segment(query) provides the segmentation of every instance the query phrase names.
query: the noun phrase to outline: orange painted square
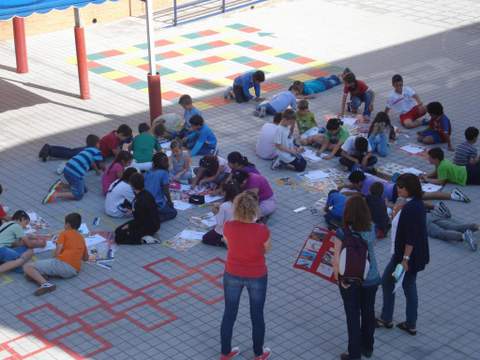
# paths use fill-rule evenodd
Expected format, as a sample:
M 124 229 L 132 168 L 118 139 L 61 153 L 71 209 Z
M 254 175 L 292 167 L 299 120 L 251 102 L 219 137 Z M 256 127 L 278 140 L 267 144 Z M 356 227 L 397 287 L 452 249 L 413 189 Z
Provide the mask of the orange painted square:
M 89 69 L 98 67 L 102 66 L 102 65 L 98 63 L 93 61 L 89 61 L 87 64 L 87 65 Z
M 105 57 L 110 57 L 114 56 L 121 55 L 124 53 L 118 50 L 107 50 L 100 53 Z
M 261 30 L 253 27 L 247 27 L 249 26 L 245 27 L 241 29 L 240 30 L 244 32 L 251 33 L 260 31 Z
M 178 98 L 182 95 L 178 93 L 173 91 L 168 91 L 166 92 L 162 92 L 162 98 L 170 101 Z
M 213 97 L 211 98 L 203 99 L 202 102 L 204 102 L 210 105 L 217 106 L 221 106 L 226 104 L 227 102 L 228 104 L 228 100 L 226 100 L 222 97 Z
M 226 60 L 222 58 L 217 56 L 210 56 L 212 57 L 208 57 L 201 60 L 208 62 L 210 64 L 216 63 L 219 62 Z
M 328 76 L 329 74 L 329 73 L 323 70 L 316 68 L 317 69 L 313 69 L 306 71 L 307 74 L 315 77 L 319 77 Z
M 230 45 L 230 44 L 226 42 L 221 40 L 216 40 L 218 41 L 214 41 L 209 43 L 208 44 L 214 47 L 218 47 Z
M 178 81 L 181 83 L 185 85 L 190 85 L 195 83 L 199 81 L 199 79 L 191 77 L 189 78 L 188 78 Z
M 208 36 L 218 34 L 218 32 L 211 30 L 203 30 L 205 31 L 201 31 L 197 33 L 201 35 L 202 36 Z
M 248 63 L 246 63 L 246 65 L 254 68 L 259 68 L 270 65 L 270 64 L 259 60 L 255 60 Z
M 150 70 L 150 67 L 148 63 L 146 64 L 138 65 L 137 67 L 143 70 L 148 71 Z
M 271 49 L 271 47 L 264 45 L 260 44 L 256 44 L 258 45 L 255 45 L 249 48 L 256 51 L 264 51 L 270 49 Z
M 315 60 L 307 57 L 303 57 L 301 56 L 296 58 L 295 58 L 291 60 L 291 61 L 302 64 L 306 64 L 312 62 L 316 61 Z
M 283 87 L 282 84 L 277 83 L 273 82 L 266 82 L 266 83 L 261 85 L 261 90 L 267 92 L 277 90 Z
M 164 39 L 160 39 L 160 40 L 155 41 L 155 45 L 156 47 L 165 46 L 170 44 L 173 43 L 169 41 Z
M 240 73 L 236 73 L 234 74 L 226 77 L 229 79 L 233 80 L 240 75 L 242 74 Z
M 183 54 L 173 51 L 167 51 L 169 52 L 162 53 L 159 55 L 164 57 L 167 58 L 171 58 L 179 56 L 182 56 Z
M 114 80 L 125 85 L 130 85 L 128 84 L 134 83 L 140 81 L 138 78 L 131 76 L 126 76 L 124 77 L 123 77 L 115 79 Z

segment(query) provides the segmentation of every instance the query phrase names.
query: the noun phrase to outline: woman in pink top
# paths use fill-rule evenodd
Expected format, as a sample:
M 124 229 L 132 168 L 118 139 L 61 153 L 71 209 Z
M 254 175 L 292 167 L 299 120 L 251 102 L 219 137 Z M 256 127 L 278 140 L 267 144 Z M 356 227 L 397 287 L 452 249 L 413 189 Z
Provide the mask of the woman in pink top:
M 122 177 L 123 172 L 125 168 L 130 166 L 133 158 L 130 152 L 126 151 L 120 151 L 117 155 L 114 160 L 110 165 L 105 171 L 102 177 L 102 190 L 104 195 L 106 194 L 111 184 Z
M 257 194 L 259 201 L 260 213 L 261 217 L 265 217 L 271 215 L 276 209 L 276 200 L 272 189 L 267 179 L 263 176 L 259 174 L 252 173 L 248 173 L 242 170 L 232 170 L 232 179 L 238 183 L 242 190 L 248 190 Z
M 223 280 L 224 286 L 225 308 L 221 326 L 221 355 L 220 360 L 229 360 L 238 355 L 240 351 L 238 347 L 231 348 L 233 328 L 237 315 L 242 291 L 245 286 L 248 290 L 250 306 L 250 313 L 252 324 L 252 337 L 255 360 L 267 360 L 270 356 L 271 350 L 263 347 L 265 333 L 264 310 L 267 288 L 267 269 L 265 259 L 265 253 L 271 249 L 270 232 L 266 225 L 255 223 L 259 211 L 257 195 L 250 192 L 243 192 L 234 199 L 233 206 L 233 220 L 225 223 L 224 228 L 224 236 L 228 249 L 224 276 Z

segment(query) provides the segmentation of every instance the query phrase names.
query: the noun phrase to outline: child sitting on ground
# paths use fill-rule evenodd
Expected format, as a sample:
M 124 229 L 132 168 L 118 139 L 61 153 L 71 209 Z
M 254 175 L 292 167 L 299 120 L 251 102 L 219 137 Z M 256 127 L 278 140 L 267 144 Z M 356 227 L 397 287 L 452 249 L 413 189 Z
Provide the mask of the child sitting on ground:
M 335 229 L 342 226 L 344 209 L 347 198 L 344 194 L 337 190 L 331 190 L 328 195 L 326 203 L 324 209 L 325 213 L 324 218 L 326 222 L 329 229 Z
M 276 113 L 280 113 L 290 107 L 294 110 L 298 109 L 297 108 L 296 97 L 300 94 L 299 90 L 297 86 L 293 86 L 287 91 L 283 91 L 275 95 L 269 100 L 264 101 L 257 106 L 254 115 L 262 118 L 267 115 L 275 115 Z
M 114 160 L 106 169 L 102 176 L 102 191 L 105 196 L 111 184 L 122 177 L 124 170 L 131 165 L 132 161 L 132 156 L 130 152 L 121 150 L 116 156 Z
M 332 151 L 330 155 L 324 157 L 325 160 L 331 160 L 335 156 L 339 156 L 341 152 L 341 147 L 344 143 L 349 137 L 349 133 L 347 128 L 343 126 L 343 122 L 337 118 L 332 118 L 327 121 L 326 128 L 326 132 L 323 134 L 320 133 L 306 138 L 300 142 L 304 145 L 312 145 L 316 146 L 321 143 L 321 148 L 317 151 L 317 155 L 319 156 L 326 150 Z
M 378 112 L 369 129 L 368 136 L 368 141 L 373 151 L 377 153 L 380 157 L 386 157 L 390 151 L 389 141 L 394 141 L 396 137 L 395 131 L 386 112 Z
M 332 75 L 328 77 L 319 77 L 315 79 L 304 81 L 306 82 L 296 81 L 293 82 L 292 86 L 298 86 L 300 93 L 298 98 L 309 99 L 314 98 L 314 94 L 320 93 L 340 84 L 342 82 L 337 75 Z
M 172 153 L 171 159 L 171 163 L 170 176 L 172 181 L 177 182 L 184 184 L 190 183 L 192 176 L 191 159 L 187 152 L 182 149 L 181 143 L 175 140 L 172 140 L 170 146 Z
M 295 110 L 288 109 L 283 112 L 282 119 L 277 129 L 274 140 L 277 151 L 277 157 L 273 160 L 271 168 L 274 170 L 282 166 L 288 166 L 293 167 L 295 171 L 302 172 L 305 170 L 307 163 L 301 154 L 304 148 L 295 146 L 293 141 L 293 137 L 290 132 L 291 127 L 295 125 L 296 117 Z
M 344 115 L 348 94 L 350 94 L 350 102 L 348 107 L 348 111 L 356 115 L 362 103 L 365 103 L 364 108 L 363 115 L 364 119 L 369 120 L 373 107 L 375 93 L 367 86 L 365 82 L 356 79 L 355 75 L 347 69 L 346 70 L 343 75 L 343 79 L 345 84 L 342 99 L 340 112 L 339 116 L 341 117 Z
M 478 224 L 471 223 L 467 224 L 458 222 L 457 220 L 451 218 L 451 213 L 444 203 L 440 202 L 438 206 L 427 214 L 427 228 L 428 236 L 434 238 L 446 241 L 462 242 L 465 241 L 469 246 L 471 251 L 476 251 L 478 246 L 476 240 L 474 239 L 473 232 L 476 232 L 479 228 Z
M 41 248 L 45 247 L 45 241 L 34 238 L 26 235 L 25 230 L 30 222 L 30 217 L 24 210 L 18 210 L 13 215 L 11 221 L 3 223 L 0 227 L 0 274 L 20 267 L 25 264 L 28 260 L 32 258 L 34 248 Z
M 39 287 L 34 293 L 35 296 L 40 296 L 53 291 L 56 289 L 56 285 L 48 281 L 46 277 L 59 277 L 65 279 L 72 278 L 80 273 L 82 260 L 87 262 L 89 257 L 84 237 L 78 230 L 80 228 L 82 220 L 80 214 L 76 213 L 70 213 L 65 218 L 64 230 L 58 236 L 54 258 L 50 259 L 38 260 L 26 264 L 23 268 L 26 276 L 37 283 Z
M 227 160 L 215 155 L 206 155 L 200 159 L 198 168 L 194 169 L 195 177 L 193 179 L 191 184 L 193 188 L 197 186 L 201 186 L 209 188 L 213 190 L 217 189 L 229 176 L 232 170 L 229 168 Z
M 454 149 L 451 143 L 451 131 L 452 133 L 451 123 L 448 117 L 444 114 L 443 107 L 440 102 L 432 102 L 427 105 L 427 111 L 430 117 L 430 120 L 428 124 L 428 128 L 422 131 L 418 132 L 418 136 L 417 140 L 424 144 L 434 144 L 447 143 L 449 150 L 453 151 Z
M 374 166 L 377 162 L 377 158 L 372 155 L 372 148 L 369 143 L 367 139 L 361 136 L 350 136 L 341 147 L 342 152 L 341 153 L 340 164 L 346 167 L 350 171 L 357 169 L 369 172 L 374 172 Z
M 130 178 L 130 182 L 135 195 L 132 209 L 133 219 L 117 227 L 115 231 L 115 242 L 118 244 L 124 244 L 139 245 L 143 243 L 155 243 L 156 241 L 153 236 L 160 228 L 160 220 L 157 211 L 157 206 L 153 195 L 144 189 L 144 176 L 140 173 L 135 173 Z
M 260 70 L 255 71 L 250 71 L 238 76 L 234 79 L 233 86 L 226 89 L 224 96 L 225 99 L 230 98 L 235 99 L 237 103 L 242 103 L 247 102 L 254 98 L 250 93 L 250 90 L 253 86 L 255 93 L 255 101 L 260 101 L 261 89 L 260 84 L 265 81 L 265 73 Z
M 444 153 L 442 149 L 438 147 L 428 150 L 428 159 L 429 163 L 435 166 L 435 170 L 431 173 L 426 175 L 422 175 L 421 179 L 426 182 L 434 184 L 443 185 L 450 183 L 457 184 L 462 186 L 469 185 L 480 185 L 480 163 L 472 164 L 468 164 L 465 166 L 454 165 L 451 161 L 444 158 Z
M 173 204 L 169 187 L 170 183 L 169 176 L 169 160 L 166 154 L 162 152 L 158 152 L 153 156 L 152 167 L 145 175 L 144 181 L 145 189 L 152 194 L 157 205 L 160 222 L 167 221 L 173 219 L 177 216 L 177 212 Z
M 372 221 L 375 227 L 375 231 L 377 239 L 383 239 L 386 235 L 388 231 L 389 227 L 389 218 L 387 210 L 386 201 L 383 195 L 384 193 L 384 185 L 380 182 L 374 182 L 370 187 L 369 191 L 369 195 L 366 196 L 366 200 L 372 217 Z
M 236 151 L 229 153 L 227 157 L 228 165 L 231 170 L 241 170 L 248 173 L 253 173 L 260 174 L 255 165 L 255 164 L 251 163 L 246 156 L 243 156 L 240 152 Z
M 300 100 L 298 103 L 298 109 L 296 113 L 296 123 L 300 135 L 315 127 L 318 128 L 317 122 L 315 120 L 315 115 L 309 111 L 309 105 L 307 100 Z
M 466 141 L 463 143 L 458 145 L 455 150 L 455 154 L 453 162 L 457 165 L 465 166 L 469 164 L 475 165 L 476 163 L 480 162 L 480 158 L 478 155 L 477 149 L 474 145 L 477 141 L 479 134 L 478 128 L 474 127 L 468 127 L 465 131 L 465 135 Z
M 99 141 L 98 137 L 92 135 L 88 137 L 88 147 L 75 156 L 66 163 L 63 172 L 64 177 L 68 184 L 63 184 L 61 180 L 57 180 L 52 186 L 42 202 L 44 204 L 49 203 L 56 199 L 81 200 L 87 191 L 84 178 L 88 170 L 93 169 L 99 176 L 100 172 L 99 168 L 103 168 L 103 157 L 99 149 Z
M 105 203 L 105 213 L 111 217 L 120 218 L 131 216 L 132 204 L 134 197 L 134 193 L 130 185 L 130 177 L 138 171 L 134 168 L 127 168 L 123 173 L 121 178 L 111 184 L 106 194 Z
M 7 213 L 1 203 L 0 206 L 0 225 L 2 225 L 2 223 L 10 219 L 7 214 Z M 1 184 L 0 185 L 0 195 L 2 194 L 3 190 L 3 188 Z
M 192 130 L 192 126 L 190 121 L 194 116 L 198 116 L 202 117 L 201 112 L 193 105 L 193 101 L 190 95 L 184 94 L 179 99 L 179 104 L 184 110 L 184 123 L 182 128 L 179 133 L 173 135 L 173 137 L 179 137 L 182 139 L 189 134 Z
M 212 154 L 216 152 L 217 141 L 216 137 L 211 129 L 204 123 L 204 119 L 199 115 L 195 115 L 190 119 L 191 129 L 191 133 L 183 140 L 187 148 L 190 149 L 191 156 Z
M 127 124 L 123 124 L 118 127 L 118 129 L 111 132 L 104 136 L 100 139 L 99 148 L 103 157 L 106 158 L 111 156 L 115 156 L 122 150 L 123 146 L 130 143 L 132 139 L 132 130 Z
M 153 154 L 161 148 L 157 141 L 156 137 L 150 132 L 150 126 L 145 123 L 141 123 L 138 127 L 139 134 L 135 136 L 132 143 L 133 157 L 134 160 L 132 164 L 133 167 L 137 168 L 138 171 L 146 171 L 150 169 L 152 165 L 152 160 Z
M 274 144 L 274 140 L 277 129 L 282 117 L 282 113 L 277 113 L 274 117 L 272 123 L 266 123 L 262 126 L 256 146 L 256 155 L 260 158 L 266 160 L 272 160 L 276 155 L 276 148 Z
M 222 184 L 222 191 L 224 195 L 224 199 L 221 205 L 215 204 L 214 205 L 211 211 L 215 214 L 216 224 L 215 228 L 209 231 L 203 235 L 202 242 L 207 245 L 225 247 L 226 245 L 223 239 L 223 227 L 224 223 L 231 220 L 233 216 L 233 200 L 240 192 L 239 186 L 236 182 L 230 181 Z

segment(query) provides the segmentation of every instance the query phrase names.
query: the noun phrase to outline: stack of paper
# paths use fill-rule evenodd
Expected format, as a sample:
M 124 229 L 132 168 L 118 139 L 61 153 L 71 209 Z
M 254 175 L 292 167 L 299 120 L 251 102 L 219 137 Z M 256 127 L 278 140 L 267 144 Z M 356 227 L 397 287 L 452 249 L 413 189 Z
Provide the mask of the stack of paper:
M 326 178 L 328 178 L 329 174 L 321 170 L 313 170 L 315 171 L 311 171 L 304 174 L 304 177 L 308 180 L 313 181 L 320 180 Z
M 302 154 L 302 156 L 306 159 L 311 161 L 312 162 L 317 162 L 321 160 L 322 160 L 322 158 L 321 156 L 317 156 L 316 152 L 310 149 L 305 149 L 305 150 Z
M 191 204 L 184 201 L 178 200 L 173 200 L 174 208 L 177 210 L 183 211 L 192 208 L 192 206 Z
M 425 150 L 423 147 L 411 144 L 407 144 L 409 145 L 402 146 L 401 149 L 411 154 L 418 154 L 424 152 Z
M 422 190 L 425 192 L 436 192 L 441 190 L 443 186 L 429 183 L 425 183 L 423 184 L 422 185 Z

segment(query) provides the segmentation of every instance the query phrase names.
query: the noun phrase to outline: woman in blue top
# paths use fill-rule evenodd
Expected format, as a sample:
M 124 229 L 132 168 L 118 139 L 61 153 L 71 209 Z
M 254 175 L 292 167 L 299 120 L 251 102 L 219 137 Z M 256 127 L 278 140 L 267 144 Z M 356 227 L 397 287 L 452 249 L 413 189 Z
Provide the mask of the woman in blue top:
M 335 239 L 334 273 L 337 280 L 339 272 L 339 258 L 345 231 L 350 231 L 359 234 L 367 244 L 368 248 L 370 267 L 367 277 L 362 283 L 347 283 L 340 281 L 339 286 L 344 305 L 346 316 L 348 332 L 348 352 L 341 354 L 341 360 L 357 359 L 361 359 L 361 356 L 370 357 L 373 352 L 375 325 L 375 312 L 374 314 L 376 292 L 381 281 L 377 265 L 374 249 L 375 235 L 372 224 L 370 212 L 364 197 L 355 194 L 346 201 L 343 218 L 344 228 L 338 230 Z

